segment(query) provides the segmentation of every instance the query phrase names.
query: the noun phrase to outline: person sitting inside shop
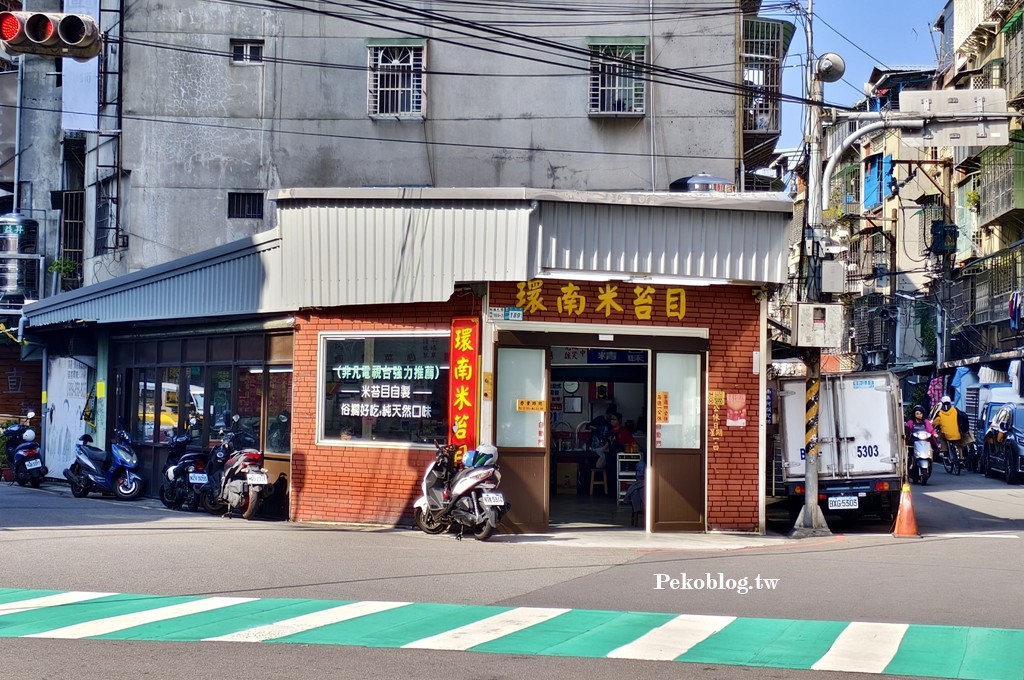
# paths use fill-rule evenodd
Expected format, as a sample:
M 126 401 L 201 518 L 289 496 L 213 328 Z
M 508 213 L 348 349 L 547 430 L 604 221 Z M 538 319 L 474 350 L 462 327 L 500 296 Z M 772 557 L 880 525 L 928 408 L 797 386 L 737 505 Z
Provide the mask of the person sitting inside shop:
M 622 417 L 620 413 L 611 413 L 609 416 L 609 429 L 606 443 L 604 447 L 604 453 L 614 455 L 626 451 L 637 444 L 630 430 L 623 425 L 622 421 Z

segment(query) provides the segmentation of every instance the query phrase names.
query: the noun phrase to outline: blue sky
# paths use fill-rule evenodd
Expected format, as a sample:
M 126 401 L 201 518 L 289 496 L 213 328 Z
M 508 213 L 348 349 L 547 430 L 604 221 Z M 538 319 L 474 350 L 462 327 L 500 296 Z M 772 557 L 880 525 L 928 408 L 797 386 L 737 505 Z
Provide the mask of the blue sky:
M 945 6 L 945 0 L 816 0 L 814 4 L 813 37 L 815 55 L 831 52 L 839 54 L 846 63 L 846 74 L 842 80 L 824 85 L 826 102 L 849 105 L 863 98 L 862 88 L 876 65 L 891 67 L 917 66 L 930 67 L 935 65 L 939 35 L 930 29 Z M 783 80 L 783 89 L 786 94 L 804 95 L 801 72 L 806 50 L 803 26 L 797 21 L 798 28 L 791 45 Z M 798 147 L 802 138 L 803 113 L 800 105 L 783 105 L 783 134 L 777 146 L 778 150 Z M 793 21 L 792 15 L 786 16 L 764 11 L 764 16 L 777 16 Z M 799 0 L 806 9 L 807 0 Z M 766 0 L 766 8 L 772 1 Z

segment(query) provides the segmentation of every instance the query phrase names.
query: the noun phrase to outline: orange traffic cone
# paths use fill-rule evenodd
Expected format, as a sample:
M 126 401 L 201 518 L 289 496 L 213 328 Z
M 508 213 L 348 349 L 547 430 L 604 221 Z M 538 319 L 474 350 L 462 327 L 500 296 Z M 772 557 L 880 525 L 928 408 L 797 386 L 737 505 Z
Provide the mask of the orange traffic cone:
M 902 487 L 900 503 L 895 524 L 893 535 L 898 538 L 921 537 L 918 528 L 912 504 L 911 489 L 909 483 L 904 483 Z

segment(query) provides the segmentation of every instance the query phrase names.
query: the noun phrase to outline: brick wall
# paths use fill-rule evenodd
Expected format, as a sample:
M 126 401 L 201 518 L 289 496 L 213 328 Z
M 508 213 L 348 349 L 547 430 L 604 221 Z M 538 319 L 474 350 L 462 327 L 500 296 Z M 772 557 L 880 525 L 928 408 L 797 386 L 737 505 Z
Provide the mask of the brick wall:
M 20 358 L 20 348 L 15 342 L 5 341 L 0 346 L 0 414 L 9 415 L 19 415 L 29 410 L 34 410 L 37 414 L 41 414 L 42 372 L 42 365 L 41 361 L 22 362 Z M 38 425 L 38 420 L 33 420 L 34 424 Z M 11 391 L 12 386 L 16 391 Z
M 451 317 L 481 315 L 479 301 L 468 295 L 445 303 L 310 310 L 296 315 L 291 519 L 299 521 L 329 521 L 391 525 L 410 522 L 411 503 L 418 496 L 421 474 L 433 456 L 431 451 L 419 450 L 314 445 L 317 390 L 317 334 L 324 331 L 404 330 L 449 329 Z M 719 530 L 757 531 L 759 514 L 758 475 L 759 450 L 758 427 L 763 401 L 758 391 L 758 376 L 752 372 L 752 352 L 759 350 L 759 306 L 746 286 L 686 287 L 686 311 L 683 319 L 668 320 L 664 312 L 665 288 L 656 286 L 651 319 L 637 318 L 629 285 L 620 285 L 619 311 L 596 311 L 600 283 L 577 282 L 588 303 L 579 315 L 559 313 L 556 300 L 561 282 L 544 281 L 546 312 L 527 313 L 526 320 L 661 326 L 702 327 L 710 328 L 708 390 L 747 395 L 747 427 L 725 427 L 725 408 L 720 413 L 721 434 L 716 452 L 709 437 L 707 471 L 708 527 Z M 516 306 L 518 292 L 515 284 L 491 284 L 491 306 Z
M 411 335 L 423 330 L 449 329 L 454 316 L 480 316 L 480 302 L 471 295 L 457 295 L 448 303 L 383 305 L 365 308 L 340 308 L 328 310 L 308 310 L 296 315 L 294 346 L 291 519 L 298 521 L 320 521 L 390 525 L 411 523 L 411 504 L 419 496 L 422 474 L 433 457 L 432 451 L 340 445 L 316 446 L 317 360 L 318 334 L 325 331 L 409 331 Z

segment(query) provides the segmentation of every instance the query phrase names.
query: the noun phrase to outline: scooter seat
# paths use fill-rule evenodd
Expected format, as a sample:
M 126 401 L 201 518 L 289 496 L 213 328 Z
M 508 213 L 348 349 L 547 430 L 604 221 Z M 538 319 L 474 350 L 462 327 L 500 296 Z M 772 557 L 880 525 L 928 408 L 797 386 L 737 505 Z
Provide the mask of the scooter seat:
M 86 445 L 81 445 L 80 448 L 86 455 L 91 460 L 104 464 L 112 460 L 112 456 L 110 452 L 100 448 Z

